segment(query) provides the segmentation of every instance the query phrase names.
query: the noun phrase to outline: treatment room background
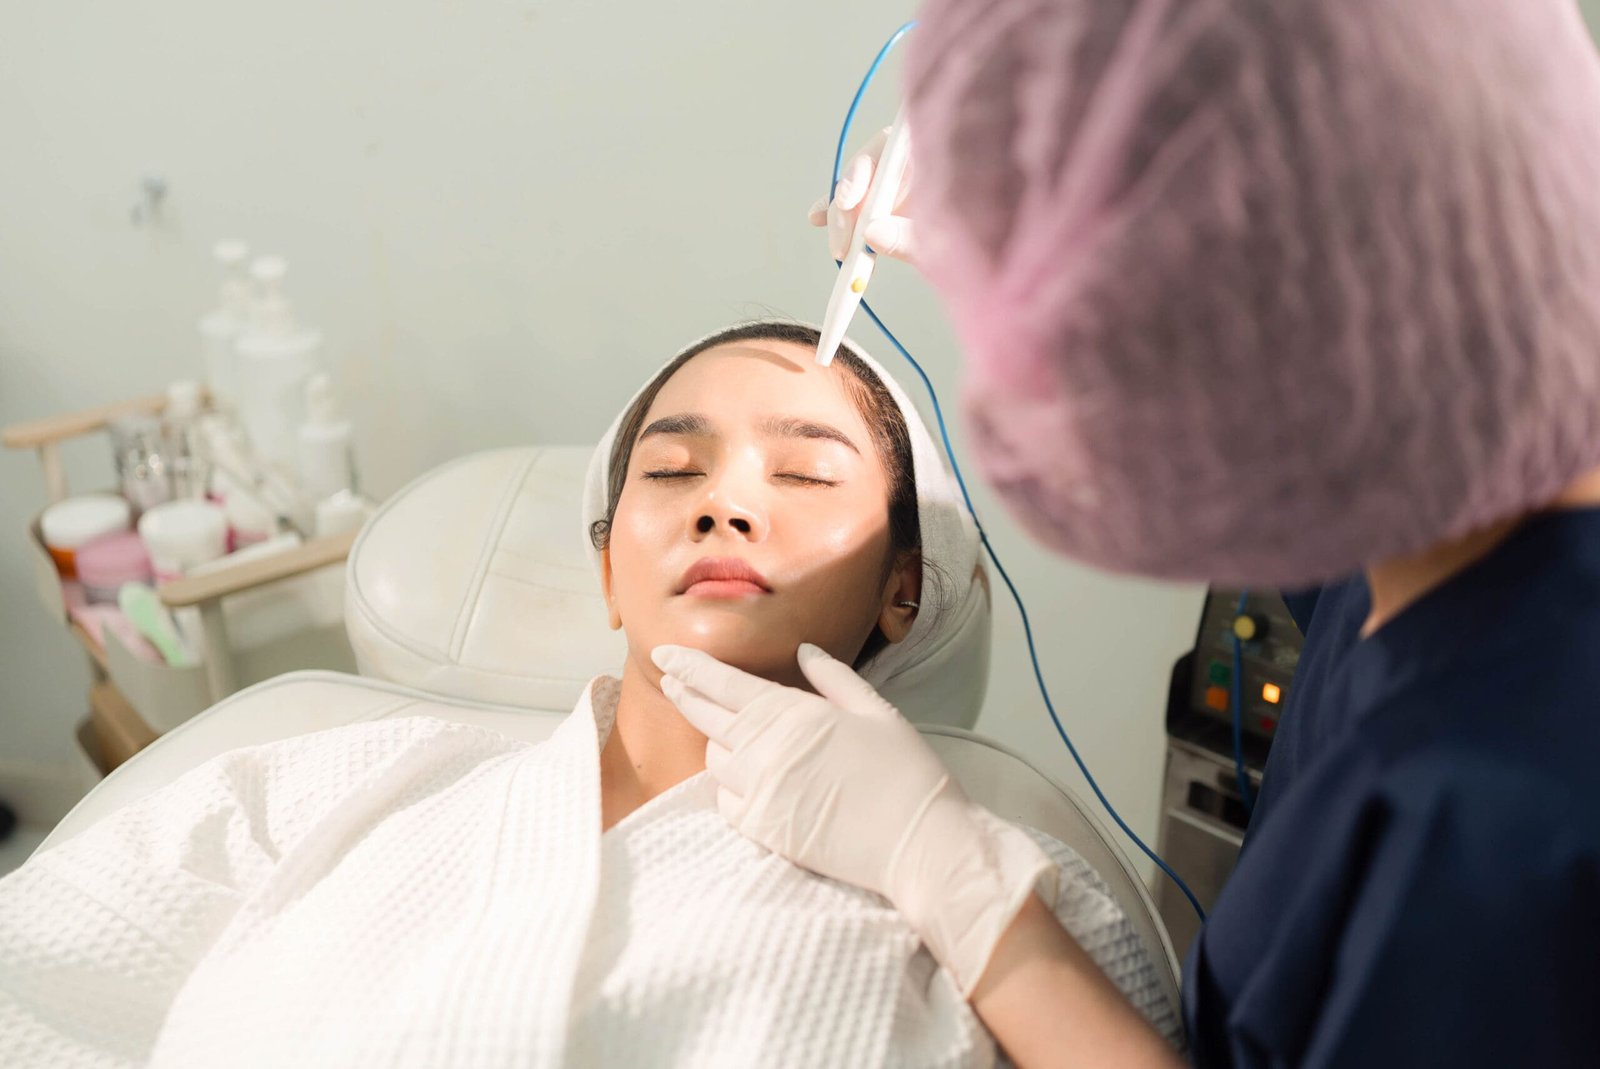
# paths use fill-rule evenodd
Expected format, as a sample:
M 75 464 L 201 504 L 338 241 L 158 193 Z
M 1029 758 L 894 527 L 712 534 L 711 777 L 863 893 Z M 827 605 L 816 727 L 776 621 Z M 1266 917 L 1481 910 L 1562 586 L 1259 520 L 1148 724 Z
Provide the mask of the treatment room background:
M 15 0 L 0 21 L 0 425 L 150 392 L 203 371 L 195 322 L 216 300 L 212 242 L 234 236 L 289 259 L 288 290 L 300 315 L 326 332 L 326 358 L 354 418 L 363 489 L 379 499 L 430 467 L 469 452 L 514 444 L 592 442 L 646 374 L 680 344 L 709 329 L 758 313 L 820 320 L 835 268 L 804 212 L 824 189 L 842 113 L 873 52 L 915 5 L 714 0 L 583 4 L 496 0 L 281 0 L 277 4 Z M 980 515 L 1029 604 L 1046 675 L 1069 730 L 1119 809 L 1142 836 L 1155 834 L 1168 671 L 1193 640 L 1202 590 L 1104 576 L 1049 556 L 1028 540 L 969 471 Z M 87 681 L 83 654 L 48 622 L 34 595 L 23 524 L 45 501 L 35 458 L 4 451 L 0 472 L 0 785 L 67 779 Z M 1039 700 L 1014 607 L 997 581 L 992 677 L 979 727 L 1087 795 Z M 953 417 L 959 410 L 956 348 L 931 294 L 911 269 L 892 264 L 875 280 L 872 302 L 928 369 Z M 68 475 L 82 489 L 109 483 L 107 450 L 97 437 L 68 451 Z M 893 60 L 864 108 L 855 143 L 892 117 L 899 65 Z M 129 215 L 146 174 L 163 178 L 169 189 L 159 217 L 136 226 Z M 913 374 L 864 317 L 852 332 L 918 395 Z

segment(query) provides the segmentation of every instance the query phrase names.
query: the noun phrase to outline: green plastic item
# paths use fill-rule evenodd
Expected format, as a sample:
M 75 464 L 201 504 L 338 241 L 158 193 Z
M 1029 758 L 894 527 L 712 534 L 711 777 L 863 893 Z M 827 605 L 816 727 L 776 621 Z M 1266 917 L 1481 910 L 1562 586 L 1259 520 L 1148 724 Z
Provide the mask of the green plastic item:
M 169 666 L 177 668 L 190 667 L 198 662 L 179 633 L 170 610 L 162 603 L 156 591 L 145 583 L 129 582 L 122 585 L 117 593 L 119 608 L 139 632 L 152 643 Z

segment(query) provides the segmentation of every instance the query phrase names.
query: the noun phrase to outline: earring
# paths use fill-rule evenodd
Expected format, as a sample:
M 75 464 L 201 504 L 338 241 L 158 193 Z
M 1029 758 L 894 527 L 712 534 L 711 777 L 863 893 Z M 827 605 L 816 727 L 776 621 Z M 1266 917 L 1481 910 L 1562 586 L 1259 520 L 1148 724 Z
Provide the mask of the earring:
M 919 603 L 915 601 L 907 600 L 896 602 L 896 607 L 908 608 L 915 609 L 919 609 Z

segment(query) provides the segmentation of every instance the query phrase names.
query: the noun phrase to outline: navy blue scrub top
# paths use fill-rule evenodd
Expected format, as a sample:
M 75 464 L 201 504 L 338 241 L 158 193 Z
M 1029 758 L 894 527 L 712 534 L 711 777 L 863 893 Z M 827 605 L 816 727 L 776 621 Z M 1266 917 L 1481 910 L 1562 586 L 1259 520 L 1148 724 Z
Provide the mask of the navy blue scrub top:
M 1291 611 L 1309 610 L 1301 665 L 1264 774 L 1262 790 L 1239 863 L 1187 958 L 1183 1004 L 1193 1059 L 1198 1066 L 1600 1066 L 1600 509 L 1551 513 L 1531 520 L 1482 560 L 1414 603 L 1364 641 L 1358 635 L 1369 605 L 1365 581 L 1354 579 L 1291 602 Z

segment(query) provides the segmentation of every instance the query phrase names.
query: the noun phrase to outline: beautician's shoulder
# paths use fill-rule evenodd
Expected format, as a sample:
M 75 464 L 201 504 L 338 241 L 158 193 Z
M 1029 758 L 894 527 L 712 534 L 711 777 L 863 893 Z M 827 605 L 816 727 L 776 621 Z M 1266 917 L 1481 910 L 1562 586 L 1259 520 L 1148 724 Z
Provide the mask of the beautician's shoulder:
M 1567 868 L 1568 861 L 1581 856 L 1583 865 L 1600 871 L 1600 783 L 1578 754 L 1591 755 L 1600 747 L 1600 731 L 1555 719 L 1541 725 L 1541 709 L 1519 707 L 1512 701 L 1497 715 L 1507 726 L 1520 723 L 1525 730 L 1464 730 L 1459 737 L 1446 736 L 1445 715 L 1435 721 L 1442 737 L 1429 742 L 1417 740 L 1414 732 L 1384 732 L 1363 757 L 1370 776 L 1360 808 L 1372 815 L 1371 824 L 1389 838 L 1414 832 L 1444 864 L 1483 876 L 1539 873 L 1546 876 Z M 1471 729 L 1471 717 L 1457 709 L 1453 714 Z
M 1493 748 L 1481 739 L 1383 754 L 1363 797 L 1354 802 L 1353 836 L 1337 883 L 1340 939 L 1330 950 L 1333 981 L 1314 996 L 1320 1011 L 1299 1063 L 1307 1066 L 1376 1064 L 1557 1065 L 1593 1064 L 1593 1009 L 1600 997 L 1600 927 L 1594 920 L 1593 897 L 1600 860 L 1600 809 L 1596 793 L 1535 746 Z M 1462 1007 L 1495 1007 L 1494 1014 L 1462 1014 Z
M 1600 777 L 1594 776 L 1592 755 L 1600 749 L 1600 718 L 1595 715 L 1593 694 L 1600 693 L 1600 664 L 1589 642 L 1559 634 L 1547 637 L 1523 635 L 1445 662 L 1437 670 L 1423 673 L 1364 716 L 1360 729 L 1350 735 L 1351 759 L 1345 763 L 1391 821 L 1459 821 L 1482 836 L 1497 836 L 1514 841 L 1529 838 L 1529 830 L 1561 827 L 1592 845 L 1600 838 Z

